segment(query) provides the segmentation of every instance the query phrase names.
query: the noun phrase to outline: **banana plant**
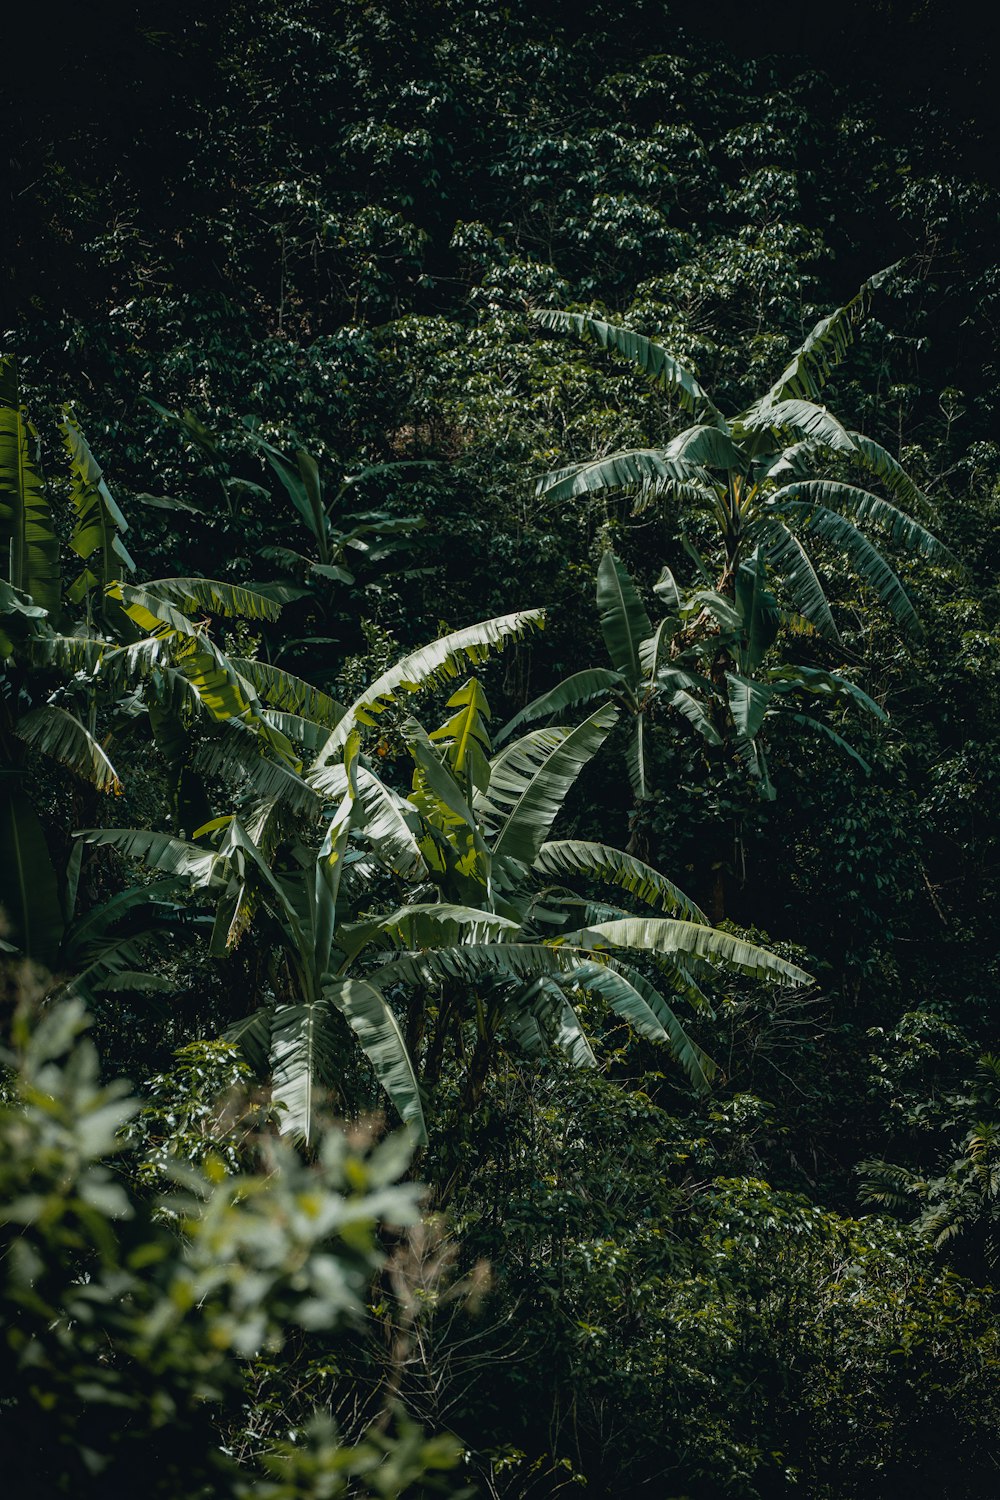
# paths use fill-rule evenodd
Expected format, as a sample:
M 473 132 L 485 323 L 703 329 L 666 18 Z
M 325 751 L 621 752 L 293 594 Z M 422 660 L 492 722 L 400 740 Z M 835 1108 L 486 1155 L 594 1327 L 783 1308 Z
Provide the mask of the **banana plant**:
M 431 461 L 398 461 L 365 466 L 342 477 L 328 500 L 325 493 L 323 476 L 315 457 L 302 447 L 297 448 L 292 459 L 264 439 L 250 421 L 254 441 L 281 482 L 303 526 L 311 534 L 314 556 L 283 544 L 264 547 L 261 555 L 291 567 L 296 574 L 352 585 L 356 579 L 347 562 L 351 552 L 371 563 L 397 558 L 411 545 L 407 537 L 425 524 L 419 515 L 395 515 L 383 510 L 348 510 L 351 492 L 363 488 L 369 481 L 383 479 L 401 469 L 430 466 Z
M 874 293 L 894 267 L 871 278 L 850 301 L 817 324 L 768 391 L 741 412 L 725 417 L 698 381 L 661 346 L 639 334 L 586 314 L 541 309 L 535 315 L 543 328 L 575 334 L 627 358 L 695 420 L 662 449 L 634 449 L 549 472 L 538 482 L 537 493 L 552 500 L 579 498 L 610 490 L 629 491 L 641 507 L 664 495 L 679 501 L 685 514 L 702 516 L 714 527 L 718 546 L 717 592 L 732 598 L 739 566 L 756 554 L 762 557 L 793 608 L 830 642 L 839 642 L 834 615 L 810 552 L 816 541 L 840 551 L 905 633 L 918 634 L 921 624 L 905 588 L 881 549 L 882 542 L 942 565 L 955 560 L 924 523 L 934 516 L 929 501 L 899 463 L 881 444 L 845 426 L 818 400 L 828 377 L 846 355 Z M 881 495 L 841 477 L 846 473 L 880 485 Z M 865 532 L 875 532 L 878 546 Z
M 596 604 L 611 665 L 579 671 L 527 705 L 505 725 L 496 738 L 499 745 L 525 725 L 598 700 L 616 704 L 627 724 L 626 763 L 636 803 L 649 798 L 654 790 L 651 753 L 654 716 L 668 711 L 683 718 L 710 747 L 724 747 L 744 762 L 766 799 L 774 796 L 763 745 L 765 723 L 781 712 L 802 728 L 822 734 L 868 771 L 867 763 L 826 719 L 801 710 L 800 698 L 813 698 L 819 704 L 859 708 L 885 722 L 884 709 L 839 671 L 789 662 L 781 656 L 780 629 L 810 631 L 809 623 L 783 610 L 769 585 L 766 561 L 759 549 L 737 568 L 732 598 L 708 587 L 682 591 L 666 567 L 654 589 L 666 611 L 654 628 L 628 570 L 610 549 L 603 554 L 597 575 Z
M 268 854 L 245 821 L 227 815 L 188 841 L 140 830 L 90 830 L 84 837 L 187 883 L 214 909 L 212 950 L 225 955 L 252 925 L 274 944 L 274 999 L 238 1023 L 230 1033 L 271 1080 L 287 1128 L 308 1140 L 322 1099 L 344 1095 L 352 1031 L 388 1097 L 419 1138 L 424 1134 L 424 1097 L 438 1081 L 447 1051 L 472 1045 L 465 1069 L 466 1102 L 474 1108 L 501 1039 L 535 1054 L 557 1046 L 579 1065 L 596 1061 L 577 1003 L 584 995 L 603 1003 L 641 1035 L 669 1047 L 698 1089 L 708 1088 L 714 1067 L 663 992 L 705 1007 L 697 976 L 714 967 L 800 985 L 809 975 L 765 949 L 708 926 L 701 911 L 665 876 L 631 855 L 601 844 L 550 837 L 569 789 L 613 729 L 618 710 L 604 705 L 579 726 L 534 731 L 494 755 L 488 735 L 489 706 L 475 677 L 451 695 L 448 721 L 430 735 L 412 718 L 401 726 L 413 767 L 409 796 L 391 789 L 365 760 L 355 726 L 338 754 L 305 776 L 324 804 L 316 853 L 299 834 Z M 571 882 L 583 878 L 627 892 L 652 908 L 641 915 L 581 895 Z M 642 964 L 652 964 L 661 980 L 651 981 Z

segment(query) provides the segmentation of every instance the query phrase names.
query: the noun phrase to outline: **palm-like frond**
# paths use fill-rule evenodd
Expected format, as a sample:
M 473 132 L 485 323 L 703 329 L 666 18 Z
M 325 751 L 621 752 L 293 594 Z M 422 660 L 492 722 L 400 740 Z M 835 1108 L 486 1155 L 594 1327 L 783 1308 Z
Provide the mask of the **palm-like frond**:
M 859 432 L 851 431 L 849 435 L 854 443 L 858 463 L 883 482 L 891 494 L 904 506 L 922 512 L 927 519 L 934 519 L 934 509 L 929 499 L 906 472 L 898 461 L 879 443 Z
M 769 497 L 769 504 L 779 511 L 787 501 L 821 506 L 862 522 L 868 522 L 884 533 L 896 545 L 936 562 L 947 563 L 955 562 L 953 555 L 935 536 L 919 523 L 886 500 L 860 488 L 835 481 L 814 480 L 798 482 L 782 488 Z
M 791 399 L 772 400 L 765 398 L 747 409 L 734 423 L 738 430 L 751 434 L 768 435 L 781 444 L 790 434 L 831 450 L 852 454 L 855 450 L 851 437 L 836 417 L 826 408 L 810 401 Z
M 631 917 L 601 923 L 577 933 L 567 934 L 561 941 L 573 946 L 597 949 L 630 948 L 639 951 L 659 952 L 674 956 L 688 955 L 728 966 L 759 978 L 781 979 L 788 983 L 802 985 L 811 983 L 811 975 L 767 950 L 719 929 L 675 918 L 655 917 Z
M 418 842 L 419 818 L 411 806 L 363 765 L 356 767 L 357 797 L 361 812 L 360 829 L 378 856 L 402 879 L 417 880 L 426 877 L 427 867 Z
M 722 739 L 712 720 L 707 707 L 689 689 L 693 675 L 670 668 L 660 668 L 656 675 L 657 694 L 667 705 L 682 715 L 709 744 L 716 746 L 721 745 Z
M 475 908 L 442 902 L 409 904 L 383 916 L 342 928 L 337 940 L 352 960 L 367 947 L 419 950 L 452 947 L 462 944 L 495 943 L 513 939 L 520 929 L 520 923 L 507 917 Z
M 254 689 L 263 701 L 281 711 L 301 715 L 310 721 L 333 728 L 346 712 L 345 708 L 328 695 L 297 676 L 262 661 L 231 656 L 231 665 Z
M 735 673 L 727 673 L 728 695 L 730 711 L 738 733 L 744 740 L 753 740 L 762 725 L 773 691 L 770 686 Z
M 794 500 L 783 502 L 782 515 L 799 520 L 802 529 L 830 543 L 842 551 L 860 578 L 873 589 L 877 596 L 903 628 L 915 634 L 922 632 L 921 622 L 899 578 L 884 557 L 850 520 L 823 506 Z
M 272 597 L 243 586 L 238 586 L 212 579 L 189 577 L 172 577 L 149 581 L 142 586 L 146 592 L 175 606 L 189 614 L 202 609 L 209 614 L 257 620 L 278 620 L 282 605 Z
M 634 449 L 550 472 L 538 480 L 535 493 L 556 502 L 614 489 L 638 489 L 644 492 L 657 492 L 670 483 L 685 484 L 695 480 L 707 483 L 708 477 L 699 466 L 685 461 L 668 459 L 662 450 Z
M 237 719 L 222 722 L 212 738 L 204 739 L 199 745 L 194 758 L 194 768 L 204 775 L 219 777 L 230 787 L 241 778 L 245 778 L 259 799 L 270 802 L 285 802 L 292 809 L 315 819 L 322 811 L 322 801 L 313 789 L 287 762 L 271 758 L 257 735 Z
M 840 637 L 824 589 L 808 555 L 797 538 L 777 517 L 767 516 L 759 531 L 762 549 L 774 574 L 783 581 L 798 612 L 814 625 L 818 631 L 836 644 L 840 644 Z
M 119 795 L 123 790 L 118 775 L 103 748 L 85 726 L 75 716 L 64 709 L 53 705 L 45 705 L 29 712 L 16 723 L 16 734 L 27 744 L 58 761 L 102 791 Z
M 316 765 L 324 765 L 343 748 L 349 735 L 358 723 L 374 723 L 372 716 L 382 712 L 401 692 L 412 693 L 436 681 L 457 676 L 464 662 L 480 664 L 494 651 L 501 649 L 509 640 L 521 637 L 528 629 L 541 627 L 545 616 L 541 610 L 525 610 L 484 621 L 450 634 L 411 653 L 381 675 L 350 708 L 337 724 L 317 757 Z
M 205 888 L 216 882 L 224 872 L 227 862 L 224 856 L 195 844 L 156 831 L 108 828 L 82 830 L 76 835 L 88 843 L 113 847 L 126 859 L 137 859 L 150 868 L 187 879 L 196 887 Z
M 272 1099 L 281 1108 L 281 1129 L 309 1144 L 315 1129 L 317 1113 L 336 1089 L 338 1040 L 333 1008 L 325 997 L 299 1003 L 279 1005 L 271 1016 L 270 1058 L 272 1073 Z
M 542 844 L 532 867 L 541 874 L 553 876 L 576 875 L 600 880 L 619 887 L 649 904 L 703 922 L 706 918 L 699 908 L 673 882 L 644 862 L 625 852 L 604 844 L 577 840 L 561 840 Z
M 591 668 L 573 674 L 555 687 L 534 700 L 516 714 L 495 736 L 495 743 L 498 747 L 523 725 L 538 719 L 551 717 L 567 708 L 576 707 L 612 693 L 628 691 L 628 684 L 621 674 L 606 668 Z
M 418 1144 L 426 1141 L 426 1129 L 417 1077 L 396 1017 L 382 993 L 369 983 L 355 979 L 346 979 L 325 987 L 324 994 L 346 1018 L 380 1083 L 406 1124 L 410 1126 Z
M 598 995 L 617 1014 L 627 1021 L 639 1035 L 668 1046 L 699 1092 L 708 1092 L 715 1065 L 688 1034 L 673 1010 L 659 992 L 631 967 L 620 963 L 582 962 L 573 973 L 573 981 L 586 991 Z
M 683 408 L 692 413 L 705 409 L 720 419 L 713 403 L 693 375 L 659 345 L 639 334 L 591 316 L 550 309 L 535 310 L 534 316 L 543 328 L 555 331 L 571 332 L 626 357 L 657 385 L 674 393 Z
M 855 329 L 867 310 L 872 295 L 897 268 L 893 265 L 877 273 L 867 280 L 852 299 L 819 322 L 796 351 L 780 377 L 768 393 L 768 401 L 777 402 L 792 397 L 816 399 L 833 370 L 845 356 L 853 341 Z
M 569 790 L 584 767 L 601 747 L 617 720 L 619 710 L 613 705 L 604 705 L 570 733 L 555 747 L 533 774 L 521 778 L 521 788 L 494 841 L 493 852 L 496 857 L 512 857 L 531 864 L 544 842 Z M 504 770 L 512 772 L 512 761 L 508 759 Z M 491 780 L 491 793 L 496 794 L 496 788 Z

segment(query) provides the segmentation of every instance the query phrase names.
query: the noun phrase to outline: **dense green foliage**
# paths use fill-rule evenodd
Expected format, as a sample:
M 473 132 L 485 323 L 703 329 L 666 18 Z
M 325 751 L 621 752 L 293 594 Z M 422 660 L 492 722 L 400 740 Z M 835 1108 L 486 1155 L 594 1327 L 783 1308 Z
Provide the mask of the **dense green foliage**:
M 427 1494 L 743 1497 L 993 1496 L 1000 1383 L 996 1292 L 1000 1133 L 996 1022 L 1000 727 L 996 318 L 1000 197 L 982 88 L 991 56 L 933 8 L 896 2 L 783 21 L 730 5 L 700 16 L 657 2 L 479 8 L 467 0 L 236 0 L 159 12 L 107 0 L 51 37 L 20 15 L 10 80 L 12 185 L 0 375 L 0 896 L 10 985 L 0 1129 L 0 1419 L 14 1492 L 309 1496 Z

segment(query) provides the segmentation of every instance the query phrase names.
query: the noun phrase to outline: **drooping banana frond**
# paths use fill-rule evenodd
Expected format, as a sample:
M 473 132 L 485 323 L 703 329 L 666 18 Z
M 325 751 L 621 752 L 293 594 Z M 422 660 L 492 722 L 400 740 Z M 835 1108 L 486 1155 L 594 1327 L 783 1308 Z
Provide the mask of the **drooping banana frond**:
M 887 722 L 888 716 L 881 706 L 857 685 L 839 673 L 793 664 L 788 664 L 769 670 L 768 679 L 774 691 L 779 693 L 800 690 L 813 694 L 855 703 L 882 722 Z
M 439 680 L 456 677 L 466 660 L 476 665 L 486 660 L 493 651 L 502 649 L 509 640 L 520 638 L 527 630 L 543 626 L 544 614 L 542 610 L 525 610 L 484 621 L 450 634 L 411 653 L 380 676 L 351 707 L 339 721 L 317 757 L 316 766 L 324 765 L 337 755 L 358 723 L 368 724 L 403 692 L 412 693 Z
M 601 747 L 617 721 L 618 709 L 613 705 L 604 705 L 570 733 L 553 749 L 534 773 L 521 779 L 521 788 L 496 836 L 493 847 L 494 857 L 509 857 L 532 863 L 546 839 L 569 790 L 584 767 Z M 504 764 L 516 786 L 512 757 Z M 510 797 L 511 786 L 504 786 L 504 795 Z M 497 789 L 491 781 L 491 791 L 496 797 Z
M 16 368 L 13 356 L 0 357 L 0 567 L 11 585 L 29 595 L 35 604 L 55 616 L 60 606 L 59 541 L 52 525 L 50 509 L 39 464 L 37 436 L 21 410 Z
M 17 722 L 16 733 L 27 744 L 58 761 L 101 791 L 120 795 L 122 790 L 120 779 L 105 751 L 86 727 L 75 716 L 64 709 L 50 704 L 30 711 Z
M 217 721 L 241 720 L 248 724 L 274 754 L 298 772 L 302 765 L 287 738 L 266 721 L 261 712 L 256 692 L 205 632 L 193 624 L 176 607 L 146 590 L 116 583 L 107 592 L 120 602 L 131 619 L 154 638 L 169 642 L 172 664 L 190 683 L 205 711 Z
M 541 974 L 561 975 L 571 973 L 581 960 L 580 952 L 539 943 L 502 942 L 470 944 L 411 953 L 392 959 L 373 970 L 373 976 L 383 991 L 396 984 L 432 986 L 444 979 L 459 979 L 471 984 L 491 979 L 510 980 L 534 980 Z
M 386 915 L 342 928 L 337 941 L 352 962 L 367 947 L 413 950 L 454 947 L 459 945 L 512 941 L 520 929 L 518 921 L 480 909 L 442 902 L 406 905 Z
M 883 482 L 888 490 L 903 506 L 920 511 L 928 519 L 934 519 L 934 508 L 928 498 L 893 456 L 882 446 L 860 432 L 852 431 L 848 434 L 854 442 L 858 463 Z
M 866 775 L 871 775 L 871 766 L 851 745 L 826 722 L 807 714 L 792 712 L 789 717 L 802 727 L 823 735 L 840 750 L 856 762 Z
M 262 661 L 231 656 L 231 665 L 254 689 L 263 701 L 281 711 L 301 715 L 308 720 L 333 728 L 346 712 L 345 708 L 328 695 L 297 676 Z
M 652 633 L 652 625 L 628 572 L 612 551 L 608 550 L 603 555 L 597 571 L 596 599 L 601 629 L 614 669 L 625 678 L 633 689 L 637 688 L 643 676 L 640 660 L 640 646 Z
M 812 982 L 811 975 L 767 950 L 715 928 L 675 918 L 655 917 L 632 917 L 602 923 L 560 939 L 560 943 L 597 950 L 622 948 L 665 953 L 669 955 L 689 955 L 734 968 L 755 977 L 782 980 L 791 984 L 805 985 Z
M 272 1100 L 281 1111 L 281 1130 L 309 1144 L 316 1127 L 318 1110 L 337 1094 L 339 1024 L 330 1000 L 323 997 L 300 1003 L 279 1005 L 273 1012 L 271 1020 L 270 1058 L 272 1073 Z
M 411 1129 L 417 1144 L 426 1143 L 426 1129 L 418 1080 L 398 1022 L 391 1008 L 379 990 L 364 980 L 346 979 L 325 987 L 324 994 L 347 1019 L 378 1080 L 403 1120 Z
M 700 466 L 681 460 L 669 460 L 661 450 L 635 449 L 553 471 L 541 477 L 536 485 L 536 495 L 557 502 L 610 490 L 638 489 L 644 492 L 658 491 L 670 483 L 708 482 L 708 477 Z
M 842 643 L 824 590 L 811 561 L 798 539 L 777 517 L 767 516 L 759 531 L 762 548 L 772 572 L 783 581 L 793 602 L 800 614 L 813 624 L 820 633 L 837 645 Z
M 661 700 L 684 717 L 708 744 L 715 746 L 721 745 L 722 739 L 712 720 L 707 707 L 688 689 L 692 679 L 696 675 L 668 667 L 659 669 L 655 680 Z
M 314 819 L 318 818 L 322 810 L 321 799 L 309 784 L 285 761 L 274 759 L 267 754 L 259 737 L 239 720 L 231 719 L 222 722 L 214 736 L 203 740 L 199 745 L 193 763 L 196 770 L 204 775 L 218 777 L 226 783 L 229 790 L 241 778 L 245 778 L 260 800 L 270 802 L 284 802 L 292 809 Z
M 621 674 L 606 668 L 592 668 L 576 673 L 530 703 L 516 714 L 495 736 L 495 744 L 500 747 L 520 726 L 538 719 L 551 717 L 567 708 L 576 707 L 613 693 L 629 693 L 628 684 Z
M 953 554 L 928 530 L 889 502 L 862 489 L 835 481 L 812 480 L 799 482 L 785 487 L 770 496 L 770 505 L 780 511 L 788 501 L 822 507 L 861 522 L 868 522 L 884 533 L 896 546 L 940 563 L 954 563 Z
M 171 577 L 147 582 L 142 586 L 148 594 L 167 602 L 186 613 L 193 613 L 200 610 L 212 615 L 274 621 L 280 617 L 281 604 L 273 598 L 249 588 L 205 578 Z
M 417 880 L 427 877 L 427 865 L 418 843 L 419 819 L 413 807 L 364 766 L 359 764 L 356 770 L 357 796 L 360 812 L 360 829 L 378 857 L 402 879 Z
M 578 875 L 600 880 L 619 887 L 649 904 L 700 922 L 707 920 L 699 908 L 675 884 L 649 865 L 629 854 L 608 845 L 578 840 L 561 840 L 542 844 L 532 868 L 545 876 Z
M 533 313 L 539 324 L 548 330 L 570 332 L 624 356 L 632 362 L 657 385 L 675 394 L 681 406 L 691 414 L 706 409 L 721 425 L 722 421 L 711 400 L 692 374 L 660 346 L 649 339 L 628 329 L 617 327 L 595 317 L 550 309 L 539 309 Z
M 901 627 L 915 634 L 921 634 L 921 622 L 899 578 L 883 556 L 850 520 L 836 512 L 815 504 L 808 505 L 804 502 L 790 501 L 783 504 L 783 515 L 799 520 L 802 529 L 830 543 L 842 551 L 859 577 L 870 586 Z
M 707 1055 L 690 1037 L 666 1000 L 637 971 L 621 963 L 582 962 L 573 973 L 573 980 L 584 990 L 597 995 L 641 1036 L 668 1046 L 699 1092 L 708 1092 L 715 1067 Z
M 32 640 L 30 652 L 31 660 L 38 665 L 51 665 L 73 673 L 80 672 L 93 673 L 100 667 L 105 656 L 114 652 L 108 642 L 98 637 L 86 636 L 39 635 Z
M 745 741 L 753 740 L 763 723 L 773 692 L 769 685 L 734 673 L 726 673 L 730 711 L 738 733 Z
M 66 592 L 73 603 L 79 603 L 91 588 L 104 588 L 122 575 L 122 569 L 135 572 L 135 564 L 121 537 L 128 528 L 128 522 L 110 493 L 101 469 L 90 449 L 77 422 L 67 408 L 60 429 L 70 460 L 71 482 L 71 501 L 75 514 L 75 522 L 69 544 L 86 566 Z
M 792 435 L 809 440 L 830 450 L 852 454 L 856 451 L 851 437 L 835 416 L 826 408 L 804 400 L 785 399 L 773 401 L 766 397 L 749 408 L 735 421 L 739 431 L 753 435 L 770 435 L 778 444 L 784 444 L 786 437 Z
M 112 846 L 126 859 L 137 859 L 149 868 L 161 870 L 166 874 L 186 878 L 197 888 L 206 888 L 218 882 L 225 872 L 227 861 L 225 856 L 195 844 L 157 832 L 145 830 L 108 828 L 81 830 L 76 836 L 91 844 Z
M 261 711 L 263 719 L 292 743 L 304 751 L 309 752 L 315 751 L 327 738 L 329 727 L 299 715 L 266 708 Z
M 897 268 L 895 264 L 877 273 L 867 280 L 851 300 L 818 323 L 797 350 L 777 381 L 768 393 L 767 400 L 777 402 L 793 397 L 816 399 L 833 370 L 845 356 L 853 341 L 855 329 L 866 313 L 873 294 Z
M 696 425 L 682 432 L 669 443 L 663 453 L 664 460 L 668 463 L 677 463 L 702 469 L 720 469 L 728 472 L 741 470 L 746 463 L 727 432 L 714 425 Z

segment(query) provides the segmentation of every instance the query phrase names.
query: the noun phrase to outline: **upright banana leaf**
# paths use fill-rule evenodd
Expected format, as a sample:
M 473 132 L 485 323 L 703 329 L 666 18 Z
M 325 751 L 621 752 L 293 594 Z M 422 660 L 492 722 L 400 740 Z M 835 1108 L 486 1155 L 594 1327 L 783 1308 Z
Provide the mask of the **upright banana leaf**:
M 60 607 L 59 546 L 40 469 L 37 436 L 21 410 L 15 362 L 11 356 L 0 357 L 0 574 L 15 588 L 30 596 L 34 603 L 55 617 Z
M 91 589 L 103 589 L 122 576 L 123 570 L 135 571 L 135 564 L 121 538 L 129 525 L 109 490 L 100 467 L 93 455 L 76 420 L 67 408 L 60 429 L 70 460 L 71 482 L 71 501 L 76 519 L 68 544 L 86 565 L 66 592 L 71 602 L 79 603 Z
M 643 676 L 640 658 L 640 646 L 652 633 L 652 626 L 629 574 L 611 550 L 603 553 L 597 575 L 597 605 L 601 628 L 613 666 L 629 683 L 633 689 L 637 688 Z

